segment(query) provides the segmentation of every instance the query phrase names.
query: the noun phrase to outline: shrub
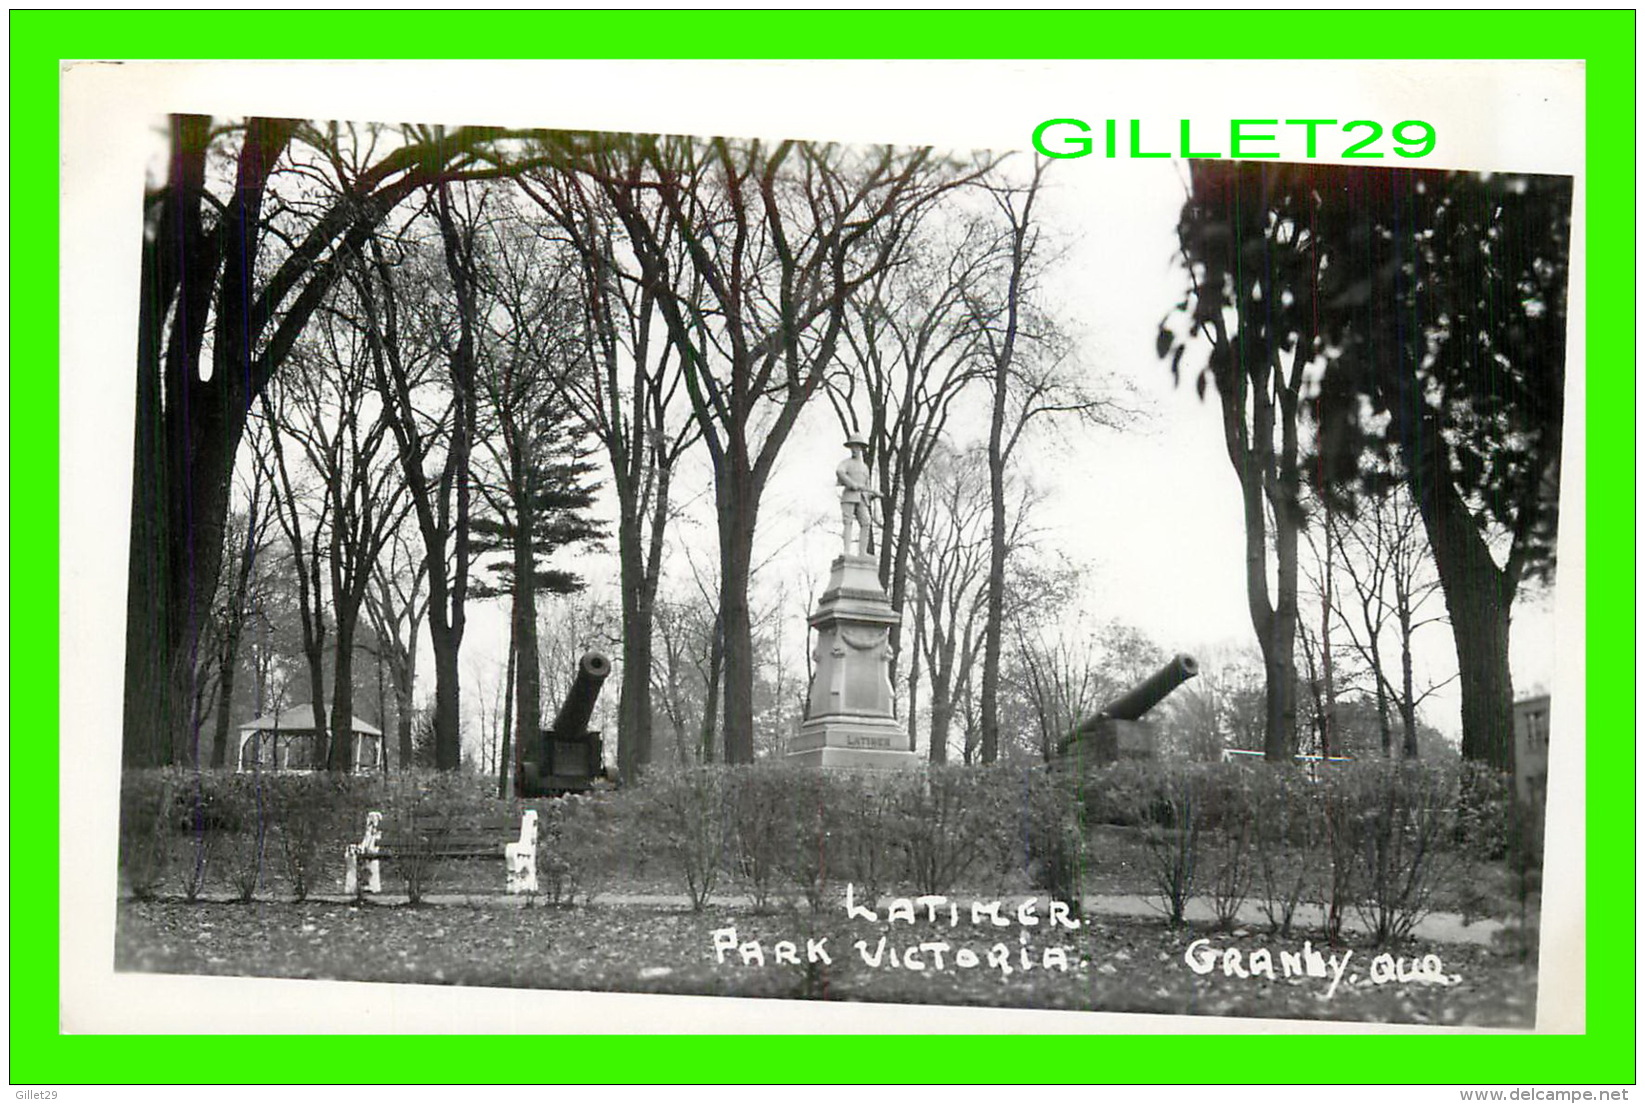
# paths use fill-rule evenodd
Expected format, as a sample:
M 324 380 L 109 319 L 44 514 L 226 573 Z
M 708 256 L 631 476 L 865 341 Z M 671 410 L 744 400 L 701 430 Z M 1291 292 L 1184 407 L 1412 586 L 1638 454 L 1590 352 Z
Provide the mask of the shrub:
M 1320 826 L 1327 862 L 1322 869 L 1322 876 L 1316 888 L 1319 905 L 1324 915 L 1324 927 L 1327 940 L 1334 945 L 1340 940 L 1344 919 L 1354 900 L 1358 842 L 1358 820 L 1364 800 L 1362 775 L 1350 768 L 1330 771 L 1322 781 Z
M 1434 890 L 1453 865 L 1441 846 L 1453 827 L 1455 781 L 1450 772 L 1418 764 L 1369 764 L 1361 793 L 1366 800 L 1356 818 L 1359 889 L 1358 911 L 1379 946 L 1402 942 L 1431 907 Z
M 1470 857 L 1489 862 L 1502 861 L 1508 854 L 1512 821 L 1514 792 L 1512 775 L 1485 764 L 1464 761 L 1459 772 L 1456 829 L 1454 837 L 1459 848 Z
M 1169 922 L 1174 926 L 1184 923 L 1187 902 L 1194 896 L 1200 856 L 1201 801 L 1204 784 L 1196 768 L 1175 764 L 1156 764 L 1153 783 L 1139 788 L 1133 798 L 1141 803 L 1133 815 L 1144 825 L 1143 837 L 1151 860 L 1150 867 L 1156 891 Z
M 997 845 L 999 828 L 1005 808 L 1005 794 L 1010 793 L 1009 776 L 999 771 L 962 766 L 932 765 L 919 777 L 900 779 L 893 796 L 892 836 L 907 861 L 906 873 L 920 895 L 945 894 Z
M 550 905 L 571 906 L 580 894 L 586 903 L 594 897 L 599 874 L 610 867 L 618 849 L 644 850 L 638 834 L 641 820 L 635 813 L 631 791 L 609 797 L 569 794 L 539 804 L 538 858 L 539 890 Z
M 496 798 L 492 780 L 481 776 L 437 772 L 422 777 L 406 779 L 406 785 L 390 804 L 395 811 L 385 818 L 384 833 L 387 838 L 413 841 L 420 844 L 451 831 L 477 822 L 502 802 Z M 402 881 L 410 904 L 419 905 L 425 896 L 438 860 L 421 848 L 412 848 L 397 856 L 392 865 Z
M 230 813 L 239 830 L 225 834 L 224 845 L 230 879 L 237 901 L 251 902 L 264 881 L 267 852 L 267 839 L 272 818 L 272 788 L 260 775 L 229 775 L 225 781 L 223 808 Z
M 850 871 L 850 840 L 854 830 L 852 819 L 860 803 L 861 788 L 855 780 L 812 769 L 792 769 L 783 780 L 787 803 L 782 846 L 778 849 L 777 860 L 781 876 L 799 892 L 813 918 L 828 905 L 836 887 Z
M 637 792 L 639 811 L 648 830 L 649 841 L 682 879 L 694 912 L 703 909 L 712 894 L 732 843 L 732 820 L 727 808 L 728 793 L 727 768 L 704 766 L 670 772 L 656 771 L 646 777 Z
M 1252 887 L 1255 862 L 1253 839 L 1257 831 L 1259 812 L 1253 800 L 1253 781 L 1242 767 L 1208 768 L 1204 780 L 1206 788 L 1201 804 L 1201 834 L 1206 842 L 1204 885 L 1218 925 L 1224 929 L 1233 928 Z
M 1253 886 L 1257 894 L 1257 906 L 1267 920 L 1271 931 L 1289 938 L 1297 908 L 1303 900 L 1319 896 L 1324 811 L 1318 788 L 1301 770 L 1286 766 L 1271 768 L 1265 764 L 1256 768 L 1241 767 L 1247 774 L 1245 789 L 1252 811 Z
M 885 887 L 902 877 L 902 850 L 892 845 L 902 814 L 903 791 L 920 783 L 918 776 L 897 774 L 886 776 L 858 775 L 844 776 L 840 784 L 829 790 L 835 796 L 839 813 L 835 832 L 838 844 L 834 852 L 843 858 L 844 879 L 855 886 L 857 899 L 873 903 Z
M 222 835 L 219 831 L 199 831 L 191 833 L 184 849 L 183 860 L 176 870 L 177 879 L 185 900 L 194 903 L 204 891 Z
M 737 768 L 728 773 L 727 809 L 731 839 L 730 862 L 739 884 L 748 892 L 757 911 L 768 911 L 786 854 L 798 849 L 794 820 L 796 791 L 805 780 L 797 771 L 780 764 L 760 763 Z
M 1021 850 L 1030 886 L 1048 891 L 1054 899 L 1068 903 L 1078 913 L 1083 911 L 1082 877 L 1086 858 L 1085 812 L 1082 801 L 1082 788 L 1071 775 L 1034 770 L 1023 773 L 1021 812 Z
M 321 848 L 332 822 L 329 795 L 323 778 L 303 776 L 289 776 L 277 779 L 270 792 L 268 804 L 273 825 L 277 830 L 278 858 L 291 892 L 297 901 L 303 901 L 319 883 Z M 339 838 L 332 841 L 340 848 L 352 841 L 339 825 Z M 366 814 L 363 810 L 359 815 L 362 823 Z
M 1163 823 L 1171 813 L 1156 800 L 1155 783 L 1164 765 L 1158 762 L 1123 761 L 1112 765 L 1087 771 L 1082 781 L 1082 805 L 1085 809 L 1088 823 L 1133 828 L 1139 828 Z
M 152 899 L 169 877 L 175 842 L 175 830 L 169 819 L 182 775 L 174 771 L 128 771 L 122 780 L 119 822 L 119 866 L 129 892 L 137 899 Z

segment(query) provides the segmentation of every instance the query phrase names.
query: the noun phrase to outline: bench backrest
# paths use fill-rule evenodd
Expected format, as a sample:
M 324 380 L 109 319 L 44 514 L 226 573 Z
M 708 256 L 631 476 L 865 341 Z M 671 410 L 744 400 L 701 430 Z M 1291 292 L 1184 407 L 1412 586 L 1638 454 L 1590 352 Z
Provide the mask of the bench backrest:
M 488 815 L 474 815 L 415 812 L 408 818 L 395 818 L 386 826 L 385 835 L 391 838 L 397 836 L 403 839 L 438 839 L 451 842 L 493 843 L 499 845 L 519 839 L 522 828 L 522 815 L 514 814 Z

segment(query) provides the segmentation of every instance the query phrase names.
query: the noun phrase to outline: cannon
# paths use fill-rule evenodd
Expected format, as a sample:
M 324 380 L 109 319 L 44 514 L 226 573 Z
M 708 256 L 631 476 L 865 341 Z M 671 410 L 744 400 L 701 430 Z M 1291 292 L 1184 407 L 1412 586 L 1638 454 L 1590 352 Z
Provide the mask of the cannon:
M 1173 659 L 1140 683 L 1076 726 L 1073 732 L 1057 745 L 1057 754 L 1064 757 L 1081 746 L 1097 762 L 1112 762 L 1120 758 L 1152 757 L 1152 736 L 1141 723 L 1143 717 L 1179 686 L 1198 673 L 1199 665 L 1193 656 L 1178 653 Z
M 611 669 L 610 659 L 598 652 L 590 650 L 579 659 L 576 675 L 565 699 L 550 728 L 538 731 L 534 746 L 522 746 L 516 772 L 516 794 L 521 797 L 543 797 L 590 790 L 597 780 L 606 777 L 603 759 L 603 747 L 598 730 L 589 730 L 588 725 L 602 686 Z

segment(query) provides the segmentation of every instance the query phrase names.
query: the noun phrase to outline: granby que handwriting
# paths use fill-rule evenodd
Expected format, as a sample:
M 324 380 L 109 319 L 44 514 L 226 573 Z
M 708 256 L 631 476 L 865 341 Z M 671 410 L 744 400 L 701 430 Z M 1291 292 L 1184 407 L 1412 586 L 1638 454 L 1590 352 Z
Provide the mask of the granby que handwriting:
M 1190 943 L 1184 953 L 1184 961 L 1195 974 L 1210 975 L 1220 970 L 1224 977 L 1250 979 L 1261 978 L 1271 981 L 1296 977 L 1329 978 L 1331 983 L 1320 999 L 1331 999 L 1344 977 L 1354 953 L 1347 949 L 1326 956 L 1305 941 L 1300 952 L 1280 951 L 1277 971 L 1273 952 L 1264 947 L 1244 952 L 1236 948 L 1215 949 L 1209 939 L 1201 938 Z M 1385 953 L 1372 958 L 1369 969 L 1369 983 L 1380 986 L 1393 982 L 1450 985 L 1460 982 L 1460 976 L 1446 974 L 1440 956 L 1431 953 L 1408 961 Z M 1349 985 L 1361 984 L 1358 973 L 1346 975 Z

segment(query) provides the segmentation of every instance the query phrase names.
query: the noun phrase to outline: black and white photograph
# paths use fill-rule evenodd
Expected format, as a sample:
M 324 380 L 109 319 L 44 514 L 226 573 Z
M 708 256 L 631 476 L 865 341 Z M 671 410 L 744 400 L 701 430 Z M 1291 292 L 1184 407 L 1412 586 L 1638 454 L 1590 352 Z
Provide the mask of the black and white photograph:
M 87 952 L 126 986 L 206 985 L 200 1005 L 163 997 L 179 1023 L 211 1006 L 241 1007 L 205 1031 L 312 1000 L 343 1010 L 354 992 L 428 994 L 434 1030 L 465 1030 L 464 1008 L 552 993 L 562 1010 L 619 995 L 689 1031 L 678 1004 L 794 1030 L 943 1030 L 952 1023 L 1077 1032 L 1151 1016 L 1250 1025 L 1549 1030 L 1560 934 L 1583 917 L 1559 901 L 1558 838 L 1583 810 L 1560 800 L 1562 712 L 1582 643 L 1562 634 L 1581 348 L 1575 160 L 1439 156 L 1451 116 L 1357 93 L 1350 75 L 1259 119 L 1199 100 L 1074 97 L 1082 70 L 1047 77 L 1069 112 L 964 121 L 967 84 L 1010 74 L 956 63 L 928 76 L 957 95 L 952 118 L 927 124 L 865 67 L 746 66 L 743 96 L 786 104 L 849 83 L 851 111 L 738 116 L 699 69 L 604 63 L 627 76 L 626 112 L 387 98 L 177 95 L 122 127 L 140 172 L 102 181 L 124 249 L 98 260 L 126 304 L 92 379 L 122 437 L 101 445 L 103 536 L 98 705 L 102 764 L 82 763 L 98 856 L 64 892 L 110 926 Z M 1468 67 L 1430 63 L 1407 74 L 1427 104 L 1470 85 Z M 1580 103 L 1581 68 L 1520 73 L 1559 104 Z M 66 1011 L 108 1025 L 131 1008 Z

